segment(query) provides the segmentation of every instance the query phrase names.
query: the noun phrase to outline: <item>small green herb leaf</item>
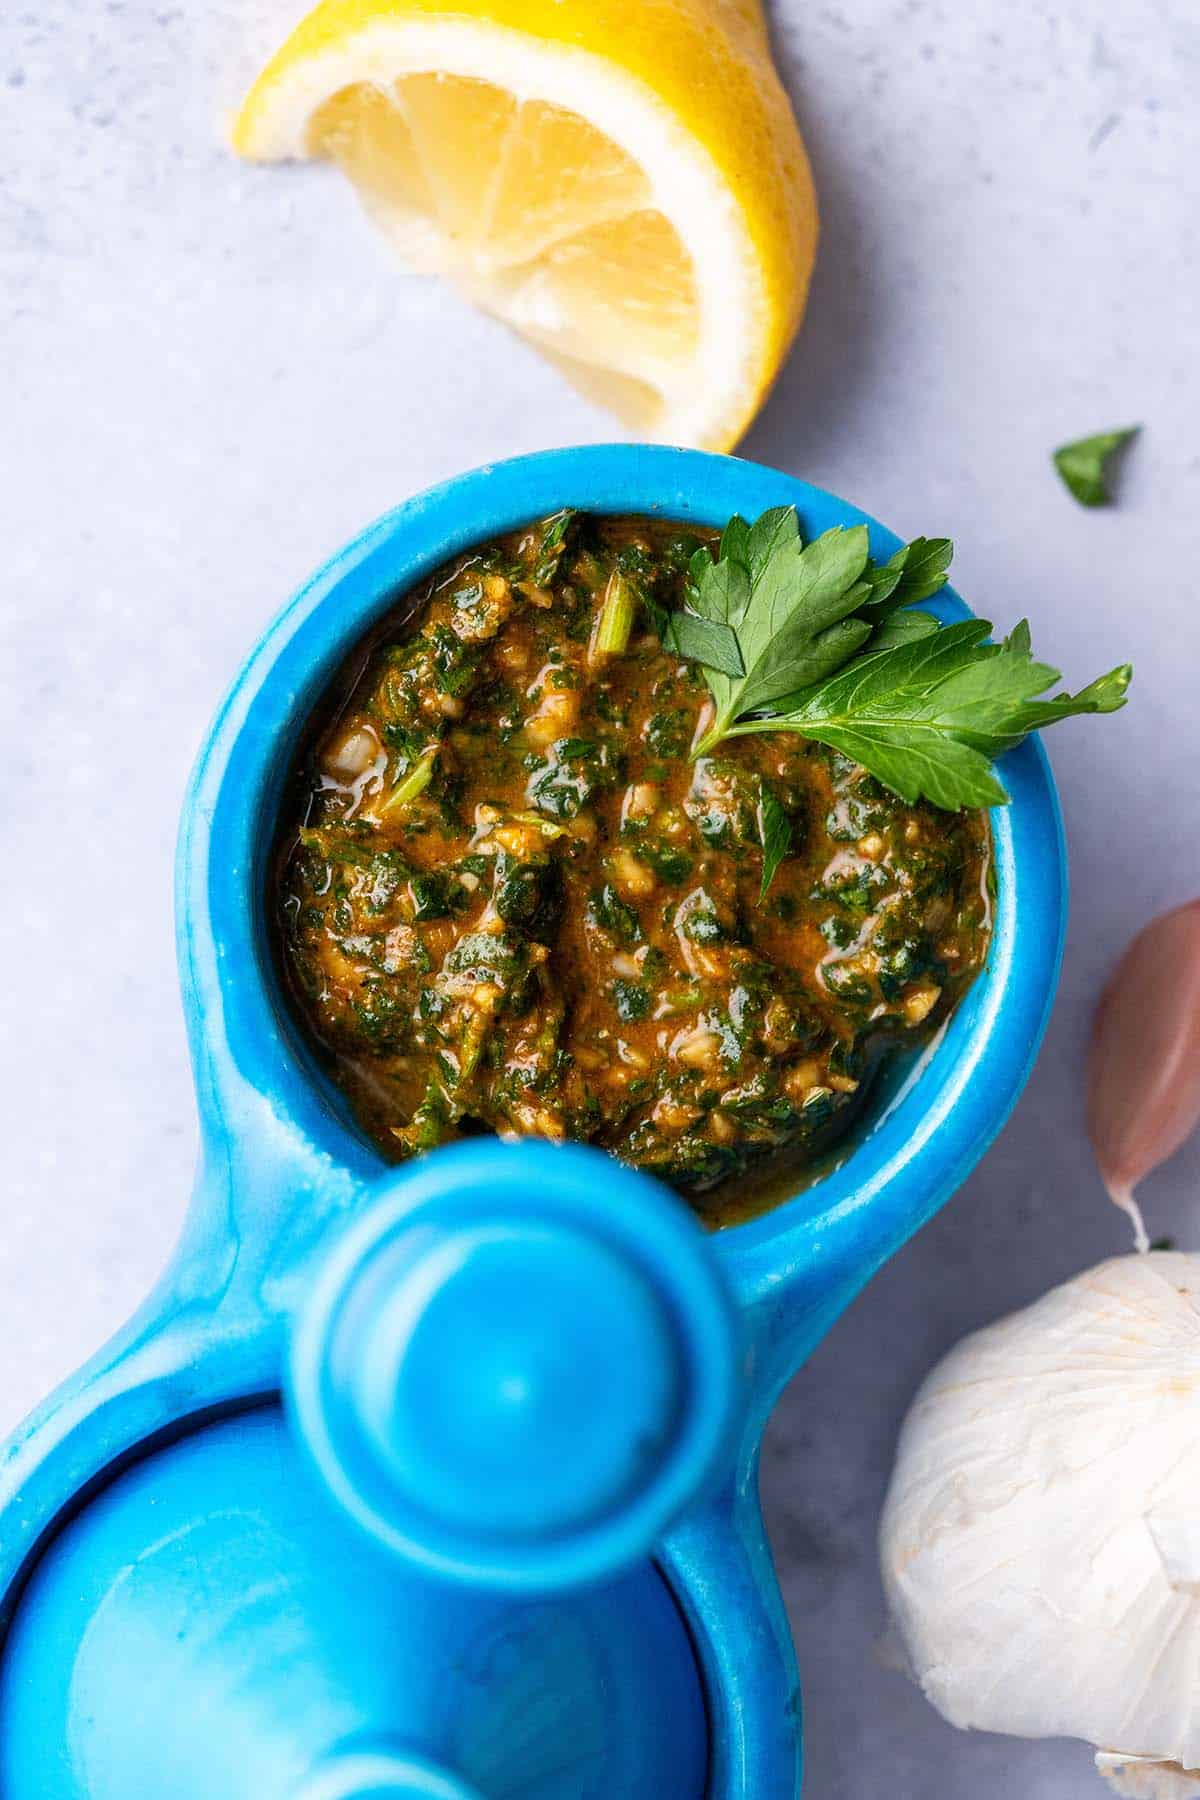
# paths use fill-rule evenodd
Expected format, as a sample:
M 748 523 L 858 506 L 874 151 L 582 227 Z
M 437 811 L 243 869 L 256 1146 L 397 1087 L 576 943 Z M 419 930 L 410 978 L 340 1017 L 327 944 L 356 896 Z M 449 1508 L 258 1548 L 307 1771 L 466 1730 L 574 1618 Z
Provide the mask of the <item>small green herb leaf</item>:
M 764 901 L 777 870 L 790 851 L 792 840 L 791 822 L 785 809 L 770 788 L 764 785 L 758 810 L 758 823 L 763 852 L 763 866 L 759 902 Z
M 871 653 L 887 649 L 927 636 L 940 629 L 939 622 L 933 614 L 914 609 L 891 613 L 875 631 L 870 640 L 868 648 Z
M 693 611 L 733 628 L 744 672 L 740 678 L 713 672 L 708 676 L 717 714 L 697 754 L 711 748 L 739 715 L 766 707 L 778 696 L 819 679 L 846 660 L 870 636 L 870 624 L 860 620 L 845 631 L 830 633 L 853 609 L 860 594 L 859 581 L 868 559 L 866 527 L 835 528 L 801 549 L 794 509 L 777 509 L 749 528 L 745 540 L 750 566 L 735 560 L 713 563 L 702 551 L 691 565 Z
M 739 711 L 753 710 L 765 706 L 778 695 L 802 683 L 805 660 L 829 630 L 854 610 L 857 583 L 867 561 L 868 549 L 865 527 L 828 531 L 799 553 L 792 546 L 774 554 L 755 588 L 753 613 L 739 624 L 738 634 L 747 668 L 746 682 L 739 698 Z M 854 631 L 855 644 L 843 643 L 843 661 L 865 637 Z M 818 653 L 822 662 L 828 661 L 827 654 Z
M 751 581 L 748 566 L 737 558 L 728 558 L 715 563 L 705 549 L 699 549 L 689 563 L 690 599 L 692 610 L 699 615 L 723 623 L 731 623 L 743 617 L 751 596 Z
M 800 545 L 798 518 L 794 506 L 772 508 L 765 512 L 749 527 L 746 542 L 746 559 L 752 575 L 766 568 L 779 550 L 799 551 Z
M 1138 433 L 1140 426 L 1100 433 L 1066 444 L 1053 452 L 1053 461 L 1065 485 L 1080 504 L 1091 508 L 1112 504 L 1110 482 L 1111 462 L 1116 453 Z
M 801 698 L 788 714 L 739 723 L 730 735 L 784 729 L 827 743 L 852 757 L 907 802 L 923 797 L 948 810 L 1004 803 L 1008 797 L 992 769 L 992 760 L 1035 729 L 1075 714 L 1113 711 L 1124 704 L 1131 671 L 1122 665 L 1077 694 L 1038 698 L 1060 678 L 1057 669 L 1031 660 L 1027 627 L 1020 627 L 1001 645 L 985 642 L 991 627 L 985 620 L 957 623 L 885 651 L 864 655 Z
M 565 509 L 543 521 L 542 533 L 531 573 L 531 579 L 536 587 L 547 587 L 553 580 L 564 550 L 568 532 L 576 515 L 575 509 Z
M 750 559 L 749 546 L 750 528 L 746 520 L 736 513 L 730 519 L 721 537 L 718 554 L 718 561 L 738 561 L 748 568 Z
M 917 604 L 933 596 L 946 585 L 954 547 L 950 540 L 919 537 L 903 547 L 885 565 L 872 567 L 867 574 L 871 592 L 857 609 L 860 616 L 880 621 L 900 608 Z
M 718 620 L 700 617 L 685 610 L 667 614 L 662 630 L 662 640 L 665 648 L 736 680 L 745 674 L 736 634 L 730 626 Z

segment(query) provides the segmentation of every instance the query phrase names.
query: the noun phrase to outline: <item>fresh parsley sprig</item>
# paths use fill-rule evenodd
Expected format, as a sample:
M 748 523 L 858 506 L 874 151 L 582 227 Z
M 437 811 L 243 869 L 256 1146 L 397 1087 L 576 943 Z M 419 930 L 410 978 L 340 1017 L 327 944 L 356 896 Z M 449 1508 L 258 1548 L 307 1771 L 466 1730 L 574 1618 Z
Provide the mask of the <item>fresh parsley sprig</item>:
M 836 675 L 794 699 L 787 712 L 745 720 L 731 728 L 729 736 L 789 729 L 843 751 L 908 803 L 924 797 L 945 810 L 1006 804 L 1009 796 L 991 767 L 994 758 L 1019 743 L 1029 732 L 1074 714 L 1113 711 L 1123 705 L 1130 676 L 1129 666 L 1117 668 L 1077 694 L 1038 699 L 1060 676 L 1056 669 L 1031 659 L 1027 624 L 1023 621 L 1001 645 L 985 643 L 990 624 L 973 620 L 933 630 L 918 639 L 856 659 Z
M 752 525 L 736 516 L 725 529 L 716 554 L 700 548 L 690 560 L 687 607 L 668 616 L 662 632 L 668 648 L 703 665 L 715 716 L 692 750 L 704 756 L 726 737 L 789 730 L 840 749 L 908 803 L 922 797 L 947 810 L 1002 804 L 1009 799 L 991 763 L 1032 731 L 1073 714 L 1111 712 L 1123 705 L 1132 670 L 1123 664 L 1078 692 L 1045 696 L 1060 679 L 1057 669 L 1033 659 L 1028 626 L 1024 621 L 1000 644 L 987 642 L 992 625 L 977 619 L 945 627 L 916 605 L 944 587 L 953 551 L 946 539 L 915 539 L 882 565 L 871 562 L 866 527 L 836 528 L 804 545 L 794 507 L 772 509 Z M 779 821 L 764 822 L 764 888 L 786 846 Z

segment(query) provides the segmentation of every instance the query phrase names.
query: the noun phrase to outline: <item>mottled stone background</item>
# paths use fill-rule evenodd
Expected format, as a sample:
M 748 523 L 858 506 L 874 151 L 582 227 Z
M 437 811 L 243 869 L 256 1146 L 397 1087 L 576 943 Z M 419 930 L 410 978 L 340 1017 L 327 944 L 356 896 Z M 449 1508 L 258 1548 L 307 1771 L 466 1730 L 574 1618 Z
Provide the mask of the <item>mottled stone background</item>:
M 778 0 L 776 44 L 809 140 L 824 204 L 825 234 L 807 329 L 745 451 L 843 492 L 904 532 L 946 531 L 958 539 L 958 584 L 979 610 L 1007 626 L 1030 610 L 1039 647 L 1081 680 L 1130 653 L 1138 664 L 1133 703 L 1118 719 L 1062 726 L 1052 742 L 1071 838 L 1076 898 L 1061 998 L 1037 1072 L 1013 1122 L 964 1191 L 864 1294 L 788 1393 L 768 1436 L 766 1502 L 804 1667 L 813 1800 L 1084 1800 L 1100 1791 L 1079 1746 L 968 1737 L 950 1730 L 875 1655 L 883 1620 L 872 1538 L 898 1420 L 922 1371 L 960 1334 L 1127 1241 L 1099 1192 L 1081 1130 L 1081 1062 L 1097 983 L 1128 934 L 1155 910 L 1198 893 L 1198 688 L 1200 19 L 1193 0 L 848 0 L 840 7 Z M 611 427 L 501 331 L 428 282 L 399 276 L 332 174 L 248 172 L 225 154 L 222 121 L 244 77 L 292 17 L 289 0 L 12 0 L 0 15 L 0 513 L 5 519 L 0 1054 L 6 1157 L 0 1236 L 0 1424 L 7 1426 L 128 1313 L 169 1251 L 189 1187 L 196 1135 L 171 953 L 171 844 L 185 775 L 216 699 L 263 624 L 309 568 L 377 511 L 442 475 L 515 451 L 611 436 Z M 1047 453 L 1062 438 L 1138 419 L 1146 423 L 1115 512 L 1085 514 L 1056 485 Z M 1195 1145 L 1144 1191 L 1150 1227 L 1199 1248 Z

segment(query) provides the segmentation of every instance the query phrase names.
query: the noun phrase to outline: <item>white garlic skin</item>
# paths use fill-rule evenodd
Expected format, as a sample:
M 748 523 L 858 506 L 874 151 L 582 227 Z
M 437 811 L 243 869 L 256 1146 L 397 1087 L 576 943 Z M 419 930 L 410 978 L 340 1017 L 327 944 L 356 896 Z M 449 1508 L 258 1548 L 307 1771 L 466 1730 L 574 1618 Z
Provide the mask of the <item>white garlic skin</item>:
M 1154 1252 L 1108 1260 L 957 1346 L 927 1377 L 905 1421 L 881 1525 L 881 1562 L 888 1603 L 915 1677 L 934 1706 L 955 1725 L 1023 1736 L 1075 1736 L 1107 1751 L 1200 1769 L 1200 1255 Z M 1179 1523 L 1196 1520 L 1194 1536 Z

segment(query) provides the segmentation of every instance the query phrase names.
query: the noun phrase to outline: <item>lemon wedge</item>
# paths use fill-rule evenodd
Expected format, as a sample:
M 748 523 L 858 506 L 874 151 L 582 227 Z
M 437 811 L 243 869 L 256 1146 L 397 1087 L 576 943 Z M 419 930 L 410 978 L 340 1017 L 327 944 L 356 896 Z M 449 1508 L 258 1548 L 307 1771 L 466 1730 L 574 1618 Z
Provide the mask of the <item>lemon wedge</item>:
M 257 79 L 235 123 L 235 148 L 253 160 L 325 159 L 340 165 L 407 265 L 445 276 L 540 350 L 580 389 L 642 434 L 677 443 L 727 450 L 749 426 L 779 369 L 803 312 L 816 241 L 816 205 L 808 162 L 792 111 L 774 69 L 758 0 L 324 0 L 302 22 Z

